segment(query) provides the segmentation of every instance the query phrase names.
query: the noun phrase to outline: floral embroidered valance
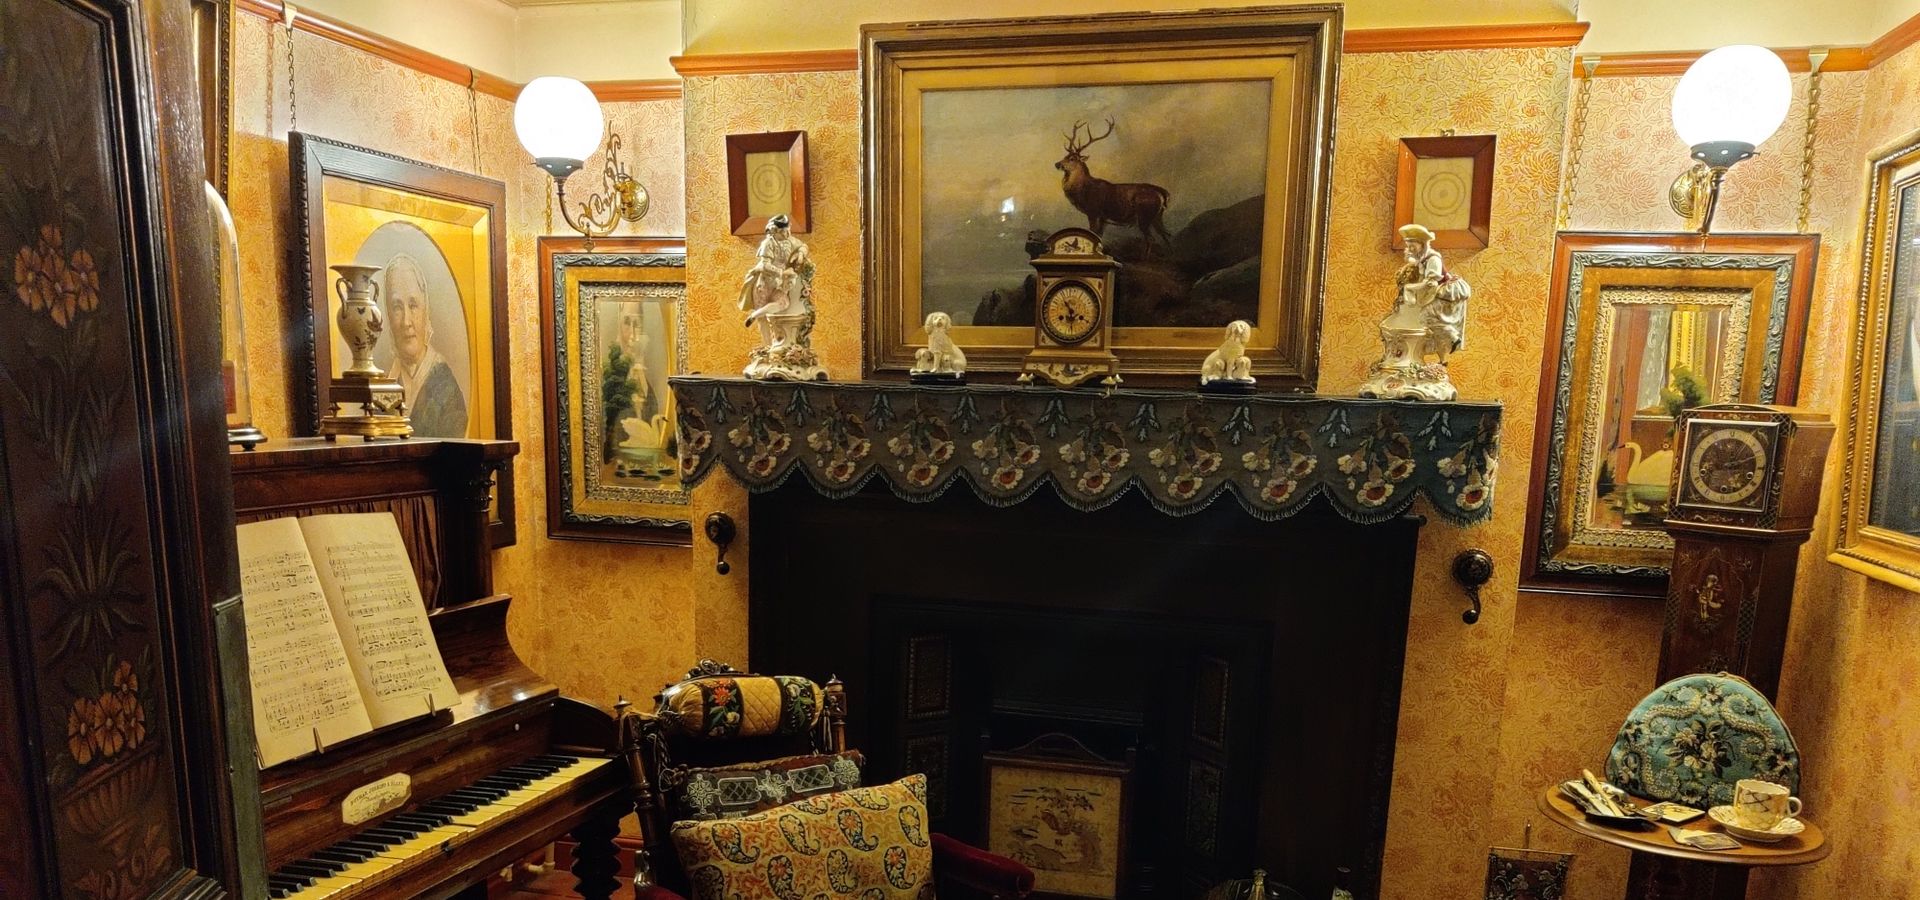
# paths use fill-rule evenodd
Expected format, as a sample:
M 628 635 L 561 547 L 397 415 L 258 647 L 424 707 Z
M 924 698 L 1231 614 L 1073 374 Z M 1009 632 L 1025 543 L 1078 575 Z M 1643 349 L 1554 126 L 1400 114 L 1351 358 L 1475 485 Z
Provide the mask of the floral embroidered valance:
M 719 465 L 754 492 L 779 487 L 796 469 L 827 497 L 849 497 L 876 475 L 904 500 L 932 500 L 959 479 L 990 505 L 1017 504 L 1048 483 L 1071 507 L 1096 510 L 1135 488 L 1158 509 L 1176 515 L 1195 512 L 1226 492 L 1257 518 L 1286 518 L 1319 494 L 1350 520 L 1373 523 L 1396 517 L 1423 494 L 1441 516 L 1460 525 L 1484 521 L 1491 513 L 1502 407 L 1496 403 L 1428 403 L 1303 395 L 1216 396 L 1168 390 L 1073 390 L 1007 385 L 940 387 L 890 383 L 796 383 L 688 376 L 673 378 L 682 479 L 691 487 Z

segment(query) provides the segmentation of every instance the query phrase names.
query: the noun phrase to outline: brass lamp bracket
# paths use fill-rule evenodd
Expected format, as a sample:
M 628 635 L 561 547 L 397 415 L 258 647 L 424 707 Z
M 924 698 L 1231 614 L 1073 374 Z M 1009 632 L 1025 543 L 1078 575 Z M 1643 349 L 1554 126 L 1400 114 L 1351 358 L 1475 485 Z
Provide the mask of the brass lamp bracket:
M 601 192 L 590 195 L 586 201 L 579 204 L 577 213 L 569 209 L 566 199 L 566 180 L 582 166 L 580 161 L 549 158 L 537 159 L 534 164 L 554 177 L 559 207 L 567 224 L 583 236 L 590 252 L 593 239 L 611 234 L 621 221 L 636 223 L 642 220 L 650 208 L 650 199 L 646 189 L 630 176 L 619 156 L 621 141 L 617 133 L 608 137 Z

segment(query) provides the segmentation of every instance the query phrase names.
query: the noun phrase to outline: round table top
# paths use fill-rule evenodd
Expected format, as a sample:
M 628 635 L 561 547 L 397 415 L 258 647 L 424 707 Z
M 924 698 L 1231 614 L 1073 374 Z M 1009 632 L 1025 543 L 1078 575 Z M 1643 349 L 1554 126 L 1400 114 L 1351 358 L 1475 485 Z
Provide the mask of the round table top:
M 1577 833 L 1631 850 L 1708 863 L 1748 866 L 1787 866 L 1811 863 L 1825 858 L 1829 852 L 1822 831 L 1812 822 L 1801 816 L 1805 828 L 1802 833 L 1770 844 L 1742 840 L 1741 848 L 1721 851 L 1704 851 L 1674 842 L 1663 823 L 1647 830 L 1628 830 L 1609 827 L 1589 820 L 1580 809 L 1562 795 L 1557 784 L 1545 789 L 1538 798 L 1538 808 L 1550 820 Z M 1703 817 L 1682 826 L 1687 829 L 1725 833 L 1725 829 L 1710 817 Z

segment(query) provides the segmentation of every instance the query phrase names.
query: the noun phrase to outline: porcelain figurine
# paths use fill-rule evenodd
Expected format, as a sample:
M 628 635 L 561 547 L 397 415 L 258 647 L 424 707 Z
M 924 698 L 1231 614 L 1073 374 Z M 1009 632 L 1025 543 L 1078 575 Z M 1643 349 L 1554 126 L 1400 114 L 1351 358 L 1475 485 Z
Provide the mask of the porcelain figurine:
M 744 376 L 760 380 L 825 380 L 828 376 L 810 345 L 810 335 L 816 321 L 811 292 L 815 269 L 805 244 L 791 235 L 789 217 L 780 214 L 769 221 L 754 264 L 745 277 L 739 297 L 739 309 L 747 311 L 746 324 L 760 328 L 760 346 L 752 351 Z
M 1212 392 L 1250 392 L 1256 383 L 1252 373 L 1252 360 L 1246 354 L 1246 343 L 1251 339 L 1252 327 L 1248 321 L 1236 320 L 1226 326 L 1222 344 L 1205 359 L 1201 368 L 1200 383 L 1202 390 Z
M 910 371 L 910 380 L 916 383 L 941 383 L 964 384 L 967 362 L 964 353 L 955 343 L 950 334 L 952 323 L 949 313 L 935 311 L 927 316 L 924 325 L 928 338 L 928 346 L 915 351 L 915 362 Z
M 1442 401 L 1454 400 L 1458 394 L 1446 370 L 1449 354 L 1464 347 L 1465 323 L 1471 286 L 1457 275 L 1446 271 L 1440 254 L 1432 249 L 1433 232 L 1417 224 L 1405 225 L 1399 231 L 1405 243 L 1404 263 L 1396 276 L 1396 306 L 1379 326 L 1383 347 L 1383 358 L 1372 366 L 1359 392 L 1364 397 Z

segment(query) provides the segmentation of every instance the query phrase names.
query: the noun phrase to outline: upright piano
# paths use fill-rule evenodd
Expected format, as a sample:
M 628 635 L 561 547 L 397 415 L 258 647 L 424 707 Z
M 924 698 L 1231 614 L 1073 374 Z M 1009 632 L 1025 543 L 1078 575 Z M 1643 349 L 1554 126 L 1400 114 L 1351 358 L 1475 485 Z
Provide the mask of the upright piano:
M 512 441 L 409 440 L 374 443 L 296 439 L 231 455 L 236 521 L 342 512 L 392 511 L 407 543 L 436 638 L 460 697 L 459 704 L 258 772 L 258 810 L 241 810 L 242 823 L 257 819 L 260 842 L 242 848 L 245 895 L 301 899 L 484 896 L 484 879 L 569 832 L 579 843 L 572 869 L 584 897 L 605 898 L 617 887 L 614 839 L 620 817 L 632 809 L 630 771 L 620 757 L 614 713 L 565 697 L 521 661 L 507 641 L 508 596 L 493 591 L 487 528 L 494 475 L 519 449 Z M 238 610 L 220 614 L 224 669 L 246 671 L 234 656 Z M 227 714 L 252 721 L 246 693 L 232 689 Z

